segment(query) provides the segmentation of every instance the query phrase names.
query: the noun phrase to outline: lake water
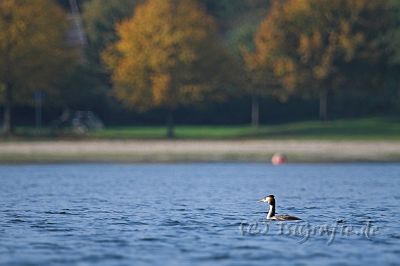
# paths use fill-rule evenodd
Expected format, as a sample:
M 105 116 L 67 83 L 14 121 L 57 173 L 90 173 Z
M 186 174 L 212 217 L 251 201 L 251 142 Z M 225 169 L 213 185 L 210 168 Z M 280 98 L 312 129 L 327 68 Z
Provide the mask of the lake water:
M 129 165 L 107 164 L 65 165 L 30 165 L 0 166 L 0 264 L 5 265 L 233 265 L 375 265 L 400 265 L 400 164 L 298 164 L 275 167 L 265 164 L 244 164 L 145 164 Z M 304 220 L 296 222 L 265 222 L 266 205 L 256 201 L 267 194 L 275 194 L 278 213 L 296 215 Z

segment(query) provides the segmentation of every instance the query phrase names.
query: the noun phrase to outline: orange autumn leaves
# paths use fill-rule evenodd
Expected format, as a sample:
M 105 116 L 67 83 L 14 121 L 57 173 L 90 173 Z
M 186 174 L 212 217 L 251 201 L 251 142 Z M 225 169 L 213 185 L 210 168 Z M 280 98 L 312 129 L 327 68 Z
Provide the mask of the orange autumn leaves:
M 119 39 L 116 43 L 109 47 L 102 56 L 107 66 L 111 70 L 115 96 L 127 105 L 140 110 L 146 110 L 153 107 L 160 107 L 172 110 L 182 105 L 200 101 L 214 90 L 218 81 L 222 80 L 224 68 L 229 59 L 218 38 L 214 21 L 194 0 L 150 0 L 136 8 L 134 17 L 120 24 L 117 28 Z
M 4 84 L 9 90 L 13 89 L 12 94 L 20 101 L 30 101 L 33 89 L 45 90 L 49 88 L 48 93 L 51 93 L 52 81 L 66 69 L 66 65 L 72 55 L 71 51 L 65 48 L 65 40 L 68 23 L 63 10 L 51 0 L 37 0 L 33 1 L 25 0 L 0 0 L 0 84 Z
M 343 69 L 356 60 L 373 60 L 380 49 L 373 44 L 379 35 L 379 31 L 383 31 L 388 22 L 387 9 L 387 1 L 383 0 L 370 1 L 366 0 L 289 0 L 287 1 L 274 1 L 268 15 L 261 24 L 256 37 L 256 52 L 245 54 L 248 66 L 252 69 L 261 70 L 265 73 L 271 73 L 282 85 L 281 94 L 289 94 L 301 89 L 305 93 L 309 92 L 316 93 L 322 89 L 337 89 L 349 78 Z
M 267 16 L 260 25 L 255 38 L 255 51 L 242 51 L 247 75 L 237 75 L 238 64 L 232 62 L 217 35 L 215 23 L 195 0 L 148 0 L 136 8 L 134 16 L 117 27 L 119 41 L 109 47 L 102 57 L 111 72 L 115 96 L 127 105 L 143 111 L 155 107 L 162 107 L 172 110 L 181 105 L 204 101 L 206 96 L 220 93 L 219 87 L 238 77 L 246 76 L 246 83 L 241 79 L 241 86 L 255 95 L 272 95 L 285 99 L 292 94 L 323 96 L 334 90 L 340 90 L 345 87 L 354 88 L 347 82 L 360 79 L 353 76 L 358 74 L 356 67 L 350 65 L 370 64 L 376 58 L 383 58 L 378 54 L 383 50 L 374 43 L 388 23 L 387 0 L 329 0 L 272 0 Z

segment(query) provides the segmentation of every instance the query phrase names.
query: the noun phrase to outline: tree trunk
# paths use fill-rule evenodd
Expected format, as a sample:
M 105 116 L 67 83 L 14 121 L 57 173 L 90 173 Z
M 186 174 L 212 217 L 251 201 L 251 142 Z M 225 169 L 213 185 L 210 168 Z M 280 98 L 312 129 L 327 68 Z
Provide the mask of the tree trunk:
M 399 104 L 400 102 L 400 80 L 398 83 L 398 87 L 397 94 L 398 92 L 397 96 L 397 100 L 396 103 L 397 101 L 397 106 L 399 106 L 398 102 Z
M 257 128 L 259 127 L 259 100 L 257 96 L 256 95 L 252 95 L 251 114 L 251 123 L 252 127 Z
M 13 132 L 12 119 L 12 89 L 9 83 L 5 85 L 4 101 L 4 105 L 3 124 L 3 134 L 7 136 L 12 134 Z
M 328 90 L 326 89 L 322 89 L 320 93 L 319 113 L 319 117 L 321 121 L 327 121 L 328 119 Z
M 173 114 L 173 110 L 168 110 L 166 122 L 167 122 L 167 138 L 171 139 L 174 138 L 175 134 L 174 133 L 174 123 Z

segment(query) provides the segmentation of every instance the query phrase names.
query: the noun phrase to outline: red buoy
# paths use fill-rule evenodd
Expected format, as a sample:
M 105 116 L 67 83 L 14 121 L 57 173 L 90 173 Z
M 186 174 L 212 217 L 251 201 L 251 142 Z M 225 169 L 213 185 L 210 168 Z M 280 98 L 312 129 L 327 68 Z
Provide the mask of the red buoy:
M 281 165 L 287 163 L 287 157 L 285 155 L 277 153 L 273 155 L 271 161 L 273 165 Z

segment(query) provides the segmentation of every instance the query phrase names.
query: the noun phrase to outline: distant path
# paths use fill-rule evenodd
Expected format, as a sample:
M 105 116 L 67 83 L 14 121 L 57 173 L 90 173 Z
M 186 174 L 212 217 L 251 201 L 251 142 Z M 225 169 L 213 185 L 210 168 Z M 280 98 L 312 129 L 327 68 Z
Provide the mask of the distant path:
M 45 162 L 164 162 L 209 161 L 270 161 L 271 155 L 277 152 L 286 154 L 291 162 L 335 162 L 358 161 L 374 161 L 378 162 L 393 161 L 400 161 L 400 141 L 314 141 L 280 140 L 276 141 L 268 140 L 201 140 L 197 141 L 189 140 L 178 140 L 174 141 L 158 140 L 140 141 L 136 140 L 124 141 L 112 141 L 103 140 L 99 141 L 55 141 L 21 142 L 0 142 L 0 163 Z

